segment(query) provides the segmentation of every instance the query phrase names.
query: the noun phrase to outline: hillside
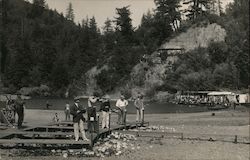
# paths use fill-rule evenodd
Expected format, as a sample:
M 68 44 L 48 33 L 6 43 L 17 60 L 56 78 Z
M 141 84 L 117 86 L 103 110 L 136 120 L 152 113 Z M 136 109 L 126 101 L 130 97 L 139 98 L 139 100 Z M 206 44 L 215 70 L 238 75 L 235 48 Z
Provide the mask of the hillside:
M 208 9 L 199 8 L 190 12 L 186 20 L 182 19 L 178 10 L 179 4 L 168 1 L 161 2 L 160 0 L 155 0 L 156 10 L 143 15 L 140 26 L 136 28 L 132 26 L 131 12 L 129 6 L 114 9 L 116 14 L 114 20 L 107 19 L 100 33 L 94 17 L 83 19 L 81 24 L 75 24 L 72 7 L 65 15 L 59 13 L 55 10 L 48 9 L 44 0 L 34 0 L 32 4 L 23 0 L 2 0 L 1 10 L 0 40 L 1 47 L 0 52 L 1 56 L 0 67 L 1 88 L 0 93 L 15 93 L 20 90 L 23 94 L 34 96 L 57 96 L 62 97 L 66 96 L 73 97 L 77 95 L 89 95 L 96 91 L 102 94 L 108 93 L 117 97 L 121 92 L 129 97 L 133 96 L 139 91 L 151 98 L 160 93 L 171 94 L 181 90 L 239 90 L 247 88 L 249 83 L 249 13 L 249 0 L 238 1 L 230 4 L 225 12 L 221 16 L 215 15 Z M 187 3 L 192 9 L 192 3 Z M 179 27 L 176 21 L 181 21 Z
M 86 23 L 76 25 L 72 20 L 66 18 L 55 10 L 50 10 L 46 8 L 44 1 L 37 0 L 32 4 L 23 0 L 3 0 L 1 7 L 2 16 L 1 19 L 2 25 L 0 25 L 1 39 L 1 79 L 4 86 L 4 91 L 10 93 L 14 93 L 24 87 L 30 87 L 31 88 L 45 85 L 49 87 L 51 95 L 62 96 L 66 90 L 82 77 L 79 76 L 96 64 L 98 59 L 104 55 L 101 52 L 100 34 L 97 28 L 94 17 L 88 19 Z M 39 95 L 39 93 L 29 93 L 35 95 Z
M 145 64 L 139 64 L 135 66 L 131 74 L 133 79 L 139 78 L 138 73 L 141 79 L 144 79 L 144 85 L 140 86 L 134 85 L 133 93 L 140 92 L 144 93 L 145 95 L 154 96 L 159 93 L 156 93 L 156 89 L 162 86 L 167 83 L 166 78 L 168 76 L 169 68 L 175 65 L 174 63 L 178 60 L 178 55 L 173 56 L 169 56 L 165 59 L 161 59 L 157 54 L 159 52 L 154 52 L 148 60 L 148 61 L 157 62 L 157 59 L 160 59 L 160 63 L 154 63 L 150 65 L 146 62 L 147 70 L 145 72 Z M 189 28 L 186 32 L 180 34 L 169 41 L 161 45 L 160 49 L 176 48 L 180 48 L 184 49 L 184 54 L 188 54 L 188 52 L 192 51 L 200 47 L 207 48 L 211 42 L 225 42 L 226 32 L 220 25 L 214 23 L 208 25 L 204 27 L 193 27 Z M 174 61 L 170 66 L 169 67 L 169 63 Z M 203 56 L 207 56 L 204 51 Z M 144 71 L 143 75 L 140 73 Z M 169 91 L 168 89 L 165 91 Z

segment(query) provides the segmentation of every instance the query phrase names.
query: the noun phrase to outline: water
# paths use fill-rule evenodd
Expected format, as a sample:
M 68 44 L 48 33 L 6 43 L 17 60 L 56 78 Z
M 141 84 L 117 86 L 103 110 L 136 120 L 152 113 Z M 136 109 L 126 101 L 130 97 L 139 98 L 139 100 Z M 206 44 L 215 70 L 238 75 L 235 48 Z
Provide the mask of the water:
M 167 113 L 184 113 L 203 112 L 208 111 L 206 106 L 195 106 L 181 105 L 169 103 L 164 103 L 150 102 L 145 108 L 145 112 L 146 114 Z M 26 108 L 29 109 L 46 109 L 46 101 L 48 100 L 49 102 L 52 106 L 49 107 L 49 109 L 58 110 L 64 110 L 64 109 L 66 102 L 70 102 L 68 103 L 73 104 L 73 100 L 71 99 L 51 99 L 53 98 L 47 99 L 41 98 L 38 98 L 34 99 L 26 100 Z M 129 104 L 127 108 L 127 112 L 130 113 L 136 113 L 136 110 L 134 104 L 133 106 L 133 102 L 129 102 Z M 80 103 L 85 107 L 87 107 L 87 99 L 81 99 L 81 101 Z M 115 102 L 113 101 L 111 101 L 111 107 L 114 108 L 115 108 Z M 96 109 L 99 110 L 99 107 Z

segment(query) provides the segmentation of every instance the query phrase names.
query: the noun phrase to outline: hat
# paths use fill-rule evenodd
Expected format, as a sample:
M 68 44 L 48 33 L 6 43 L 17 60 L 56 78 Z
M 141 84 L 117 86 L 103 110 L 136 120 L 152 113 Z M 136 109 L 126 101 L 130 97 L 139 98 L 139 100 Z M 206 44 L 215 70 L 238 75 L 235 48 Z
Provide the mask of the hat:
M 125 98 L 124 95 L 121 95 L 120 98 Z
M 105 95 L 101 98 L 108 99 L 110 99 L 110 96 L 109 95 Z
M 74 100 L 75 102 L 80 101 L 80 98 L 79 97 L 75 97 Z
M 139 96 L 138 94 L 138 98 L 141 98 L 142 100 L 143 96 L 141 93 Z
M 94 95 L 92 96 L 99 97 L 99 93 L 98 92 L 94 92 L 93 94 Z

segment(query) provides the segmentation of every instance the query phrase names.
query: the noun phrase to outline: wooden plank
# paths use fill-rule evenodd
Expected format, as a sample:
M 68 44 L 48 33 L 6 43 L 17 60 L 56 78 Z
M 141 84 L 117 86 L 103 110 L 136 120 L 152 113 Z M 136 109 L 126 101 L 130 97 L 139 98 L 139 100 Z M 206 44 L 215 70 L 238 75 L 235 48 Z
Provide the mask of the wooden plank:
M 31 131 L 20 131 L 12 132 L 6 131 L 8 132 L 3 132 L 3 134 L 12 135 L 10 134 L 21 135 L 60 135 L 58 136 L 63 135 L 74 135 L 74 132 L 39 132 L 33 131 L 35 132 Z
M 151 135 L 166 136 L 176 136 L 180 137 L 182 134 L 183 133 L 177 132 L 166 132 L 150 131 L 151 132 L 145 131 L 139 131 L 141 130 L 135 131 L 131 131 L 128 130 L 124 131 L 117 131 L 117 132 L 125 134 L 135 134 L 141 136 L 147 135 Z
M 28 130 L 30 130 L 35 129 L 33 130 L 38 129 L 64 129 L 73 130 L 73 125 L 72 127 L 70 126 L 33 126 L 35 127 L 31 127 L 30 129 L 24 129 L 27 131 Z
M 64 140 L 56 139 L 0 139 L 0 144 L 66 144 L 71 145 L 69 144 L 76 145 L 74 144 L 85 145 L 90 145 L 90 141 L 85 141 L 81 140 L 77 141 L 73 140 L 68 140 L 62 139 Z

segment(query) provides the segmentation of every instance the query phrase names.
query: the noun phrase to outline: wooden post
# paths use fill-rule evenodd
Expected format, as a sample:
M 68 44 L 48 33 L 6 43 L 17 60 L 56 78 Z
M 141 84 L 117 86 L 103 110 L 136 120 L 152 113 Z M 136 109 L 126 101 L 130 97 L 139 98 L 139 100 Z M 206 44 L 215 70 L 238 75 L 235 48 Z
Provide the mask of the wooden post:
M 99 134 L 99 119 L 100 115 L 98 113 L 97 118 L 97 120 L 96 133 Z
M 108 129 L 110 134 L 111 122 L 111 112 L 108 112 L 109 120 Z
M 235 135 L 234 143 L 237 143 L 237 135 Z
M 127 112 L 125 109 L 124 113 L 125 111 L 124 117 L 123 117 L 125 121 L 124 124 L 125 130 L 126 128 L 126 120 L 127 122 L 126 118 Z
M 181 140 L 184 140 L 184 135 L 185 134 L 181 133 Z

